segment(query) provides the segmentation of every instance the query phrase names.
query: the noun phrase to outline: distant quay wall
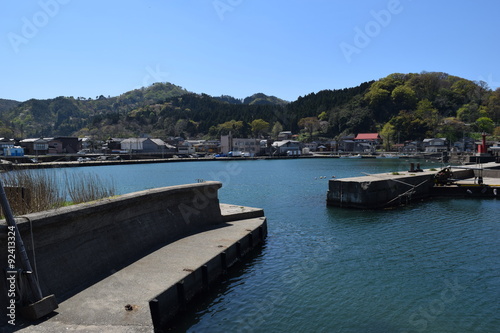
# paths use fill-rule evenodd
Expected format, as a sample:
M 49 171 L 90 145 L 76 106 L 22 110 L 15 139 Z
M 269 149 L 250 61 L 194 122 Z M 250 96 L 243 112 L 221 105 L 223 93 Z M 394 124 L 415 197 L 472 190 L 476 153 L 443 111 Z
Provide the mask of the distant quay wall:
M 154 157 L 138 159 L 101 160 L 94 160 L 82 162 L 79 162 L 75 160 L 62 160 L 64 161 L 50 159 L 46 156 L 46 160 L 41 160 L 36 163 L 25 157 L 21 159 L 14 158 L 8 159 L 1 163 L 0 164 L 0 170 L 11 171 L 11 170 L 34 169 L 62 168 L 77 167 L 113 166 L 114 165 L 141 164 L 168 163 L 193 162 L 233 161 L 275 160 L 309 158 L 336 158 L 339 156 L 282 156 L 276 157 L 259 156 L 255 157 L 224 157 L 210 158 L 206 157 L 194 158 L 162 158 Z M 52 158 L 55 156 L 48 156 Z
M 377 174 L 360 177 L 356 177 L 330 180 L 327 195 L 327 205 L 349 208 L 366 209 L 378 209 L 405 204 L 432 196 L 435 183 L 434 180 L 435 176 L 438 171 L 425 170 L 421 172 L 401 172 Z M 454 178 L 463 179 L 474 177 L 474 170 L 466 169 L 453 169 Z
M 37 164 L 32 161 L 33 156 L 13 157 L 4 157 L 0 164 L 0 170 L 11 171 L 9 170 L 32 169 L 61 168 L 72 167 L 82 167 L 105 166 L 133 164 L 171 163 L 188 162 L 234 161 L 276 160 L 314 159 L 336 159 L 342 157 L 339 155 L 335 155 L 327 153 L 322 154 L 291 156 L 265 156 L 243 157 L 195 157 L 191 158 L 181 157 L 175 158 L 171 157 L 151 156 L 135 156 L 131 157 L 127 155 L 121 156 L 116 160 L 112 159 L 108 160 L 95 160 L 80 162 L 76 161 L 78 157 L 87 157 L 96 158 L 100 155 L 71 155 L 67 156 L 45 155 L 36 157 Z M 375 159 L 376 155 L 363 155 L 362 158 L 366 158 Z
M 17 217 L 18 229 L 23 239 L 32 264 L 36 263 L 42 295 L 54 294 L 59 303 L 69 299 L 89 287 L 163 247 L 191 235 L 213 229 L 222 228 L 228 223 L 239 220 L 261 218 L 260 226 L 266 226 L 263 211 L 259 209 L 229 208 L 219 202 L 218 193 L 221 182 L 209 182 L 152 189 L 123 195 L 112 198 Z M 235 260 L 262 242 L 268 230 L 255 231 L 252 241 L 245 240 L 227 249 L 227 267 L 231 266 Z M 7 262 L 7 250 L 6 245 L 7 227 L 4 221 L 0 221 L 0 259 L 3 263 Z M 7 304 L 5 284 L 1 284 L 0 297 L 1 306 Z M 2 269 L 0 277 L 5 282 L 5 273 Z M 210 274 L 210 282 L 218 276 Z M 33 248 L 36 255 L 36 262 L 33 257 Z M 187 289 L 186 293 L 191 294 L 191 290 Z M 220 210 L 224 206 L 225 214 Z

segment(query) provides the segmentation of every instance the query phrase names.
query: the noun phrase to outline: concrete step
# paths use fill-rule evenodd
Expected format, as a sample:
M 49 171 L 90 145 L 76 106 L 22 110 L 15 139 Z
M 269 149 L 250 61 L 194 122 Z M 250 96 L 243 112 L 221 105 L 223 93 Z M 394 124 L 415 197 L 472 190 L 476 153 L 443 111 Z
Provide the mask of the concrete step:
M 267 233 L 266 220 L 261 209 L 229 205 L 221 205 L 221 210 L 226 219 L 233 221 L 218 225 L 210 229 L 181 239 L 165 246 L 115 273 L 59 304 L 59 308 L 53 317 L 35 326 L 28 326 L 20 331 L 31 332 L 60 332 L 69 329 L 82 330 L 86 332 L 152 332 L 154 326 L 164 325 L 196 295 L 204 290 L 249 251 L 263 241 Z M 261 215 L 253 218 L 237 219 L 249 215 Z

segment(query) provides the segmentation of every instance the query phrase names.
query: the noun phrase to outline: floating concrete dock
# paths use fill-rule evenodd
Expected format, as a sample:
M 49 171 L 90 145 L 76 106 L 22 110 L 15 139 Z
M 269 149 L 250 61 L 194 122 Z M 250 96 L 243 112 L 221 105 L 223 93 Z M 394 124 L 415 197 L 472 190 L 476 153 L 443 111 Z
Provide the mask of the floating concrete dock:
M 64 332 L 68 331 L 97 332 L 161 332 L 173 317 L 188 307 L 193 298 L 205 291 L 224 276 L 226 271 L 263 243 L 267 234 L 266 218 L 262 209 L 223 204 L 219 204 L 216 193 L 221 184 L 216 182 L 196 184 L 144 191 L 109 200 L 93 210 L 108 212 L 98 224 L 88 223 L 93 217 L 84 217 L 90 209 L 90 204 L 78 205 L 68 211 L 62 210 L 63 219 L 72 216 L 74 223 L 69 222 L 66 228 L 77 229 L 62 235 L 52 235 L 53 239 L 44 240 L 54 246 L 45 250 L 42 238 L 53 232 L 60 217 L 51 216 L 48 221 L 39 220 L 33 232 L 37 250 L 38 270 L 43 291 L 54 293 L 58 297 L 59 307 L 55 312 L 38 322 L 27 322 L 19 316 L 15 327 L 0 326 L 0 332 Z M 138 244 L 146 242 L 150 245 L 157 241 L 159 235 L 161 244 L 145 254 Z M 57 254 L 61 248 L 53 244 L 64 236 L 70 238 L 70 243 L 64 244 L 66 252 Z M 26 238 L 29 225 L 25 222 L 20 222 L 20 229 Z M 129 258 L 125 265 L 117 261 L 120 256 Z M 89 230 L 98 243 L 87 240 Z M 82 276 L 78 279 L 69 270 L 75 270 Z M 128 223 L 138 228 L 135 233 L 129 228 Z M 153 197 L 157 197 L 156 202 L 147 204 Z M 109 227 L 115 223 L 116 233 Z M 83 239 L 83 244 L 77 241 L 78 236 Z M 141 257 L 130 255 L 139 252 Z M 94 245 L 104 243 L 104 248 Z M 31 216 L 35 223 L 38 216 Z M 165 200 L 163 207 L 157 204 Z M 171 234 L 174 240 L 164 235 Z
M 445 197 L 491 197 L 500 196 L 500 188 L 496 189 L 500 183 L 500 165 L 496 163 L 488 163 L 479 165 L 472 165 L 463 167 L 451 168 L 452 179 L 449 184 L 436 184 L 436 176 L 441 170 L 402 171 L 369 175 L 357 177 L 330 180 L 327 195 L 327 205 L 361 209 L 378 209 L 406 204 L 420 200 L 438 196 Z M 482 184 L 478 183 L 481 177 Z

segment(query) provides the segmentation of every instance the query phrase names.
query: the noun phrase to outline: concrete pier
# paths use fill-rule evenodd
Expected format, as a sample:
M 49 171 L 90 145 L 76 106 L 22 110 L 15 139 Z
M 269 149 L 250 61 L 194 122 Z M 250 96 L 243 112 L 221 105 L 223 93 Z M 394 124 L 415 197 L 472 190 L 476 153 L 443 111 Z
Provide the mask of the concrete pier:
M 457 196 L 461 194 L 478 192 L 477 188 L 467 192 L 467 188 L 463 187 L 459 188 L 460 184 L 451 186 L 435 186 L 435 176 L 440 170 L 424 170 L 420 172 L 403 171 L 370 175 L 365 176 L 330 180 L 327 195 L 327 205 L 361 209 L 378 209 L 405 204 L 434 196 Z M 499 173 L 500 164 L 495 163 L 490 163 L 479 165 L 473 165 L 462 168 L 452 168 L 451 171 L 453 175 L 454 181 L 478 178 L 480 175 L 484 177 L 496 177 Z M 493 196 L 495 190 L 491 185 L 483 194 Z M 494 183 L 499 181 L 488 180 Z M 484 187 L 478 190 L 483 191 Z
M 18 314 L 15 327 L 0 323 L 0 332 L 64 332 L 71 330 L 86 332 L 146 332 L 161 331 L 174 316 L 188 306 L 195 296 L 206 290 L 222 277 L 226 271 L 263 243 L 267 233 L 266 220 L 262 209 L 218 203 L 217 190 L 221 185 L 217 182 L 195 184 L 143 191 L 91 204 L 76 205 L 59 211 L 28 215 L 33 225 L 33 235 L 41 287 L 44 294 L 51 293 L 56 295 L 60 307 L 55 312 L 37 322 L 26 321 Z M 20 221 L 19 229 L 25 239 L 31 239 L 29 221 Z M 4 244 L 3 228 L 0 223 L 0 244 Z M 28 253 L 33 245 L 28 243 Z

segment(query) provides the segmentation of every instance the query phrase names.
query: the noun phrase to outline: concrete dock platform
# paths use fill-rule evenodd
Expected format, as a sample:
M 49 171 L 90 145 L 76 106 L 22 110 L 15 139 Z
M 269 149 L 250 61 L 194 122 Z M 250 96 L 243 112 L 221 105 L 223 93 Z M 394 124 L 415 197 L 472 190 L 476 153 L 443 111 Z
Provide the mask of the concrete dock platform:
M 346 208 L 367 209 L 381 209 L 405 204 L 433 197 L 495 197 L 500 196 L 498 186 L 500 182 L 500 165 L 496 163 L 486 163 L 479 165 L 472 165 L 447 168 L 449 172 L 444 182 L 439 180 L 441 174 L 439 170 L 401 171 L 340 179 L 330 179 L 327 195 L 327 204 Z M 483 184 L 478 184 L 480 177 Z
M 210 227 L 205 230 L 178 240 L 163 247 L 127 266 L 59 304 L 59 307 L 51 317 L 36 323 L 21 322 L 13 331 L 30 332 L 65 332 L 69 331 L 86 332 L 156 332 L 186 306 L 193 297 L 205 290 L 246 254 L 263 242 L 267 234 L 267 226 L 263 210 L 240 206 L 220 204 L 224 222 Z
M 432 197 L 465 198 L 500 198 L 500 178 L 494 178 L 484 177 L 482 180 L 483 184 L 479 184 L 476 177 L 472 178 L 464 179 L 455 182 L 451 185 L 443 186 L 435 186 L 432 191 Z

